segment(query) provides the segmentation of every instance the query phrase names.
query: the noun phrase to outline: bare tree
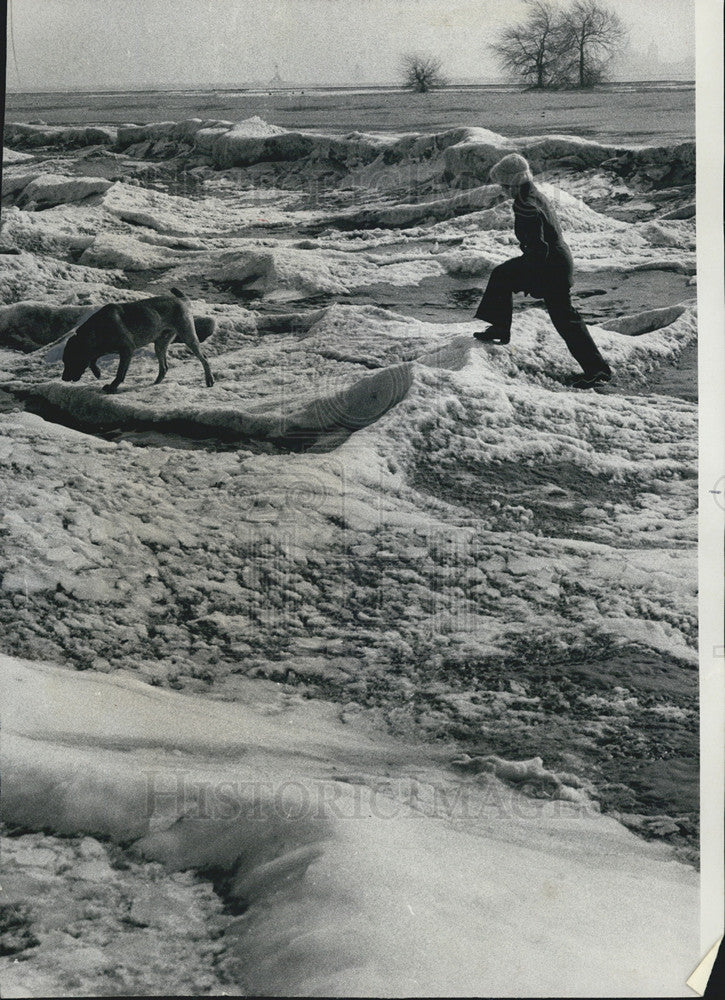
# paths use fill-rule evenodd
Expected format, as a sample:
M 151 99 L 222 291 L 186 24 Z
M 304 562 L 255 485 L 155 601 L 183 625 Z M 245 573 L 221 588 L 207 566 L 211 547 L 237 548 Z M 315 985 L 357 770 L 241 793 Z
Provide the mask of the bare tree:
M 402 71 L 404 88 L 420 93 L 424 93 L 436 88 L 445 87 L 448 81 L 441 71 L 441 62 L 438 58 L 428 55 L 417 53 L 410 53 L 402 56 Z
M 626 32 L 617 14 L 596 0 L 577 0 L 564 12 L 561 41 L 562 49 L 568 56 L 568 67 L 563 71 L 566 78 L 580 88 L 591 87 L 603 80 L 607 65 L 615 54 L 617 49 L 625 40 Z
M 541 89 L 555 85 L 559 82 L 564 27 L 559 9 L 549 0 L 525 0 L 529 14 L 523 23 L 506 29 L 499 41 L 491 46 L 503 67 L 512 73 L 523 78 L 532 88 Z

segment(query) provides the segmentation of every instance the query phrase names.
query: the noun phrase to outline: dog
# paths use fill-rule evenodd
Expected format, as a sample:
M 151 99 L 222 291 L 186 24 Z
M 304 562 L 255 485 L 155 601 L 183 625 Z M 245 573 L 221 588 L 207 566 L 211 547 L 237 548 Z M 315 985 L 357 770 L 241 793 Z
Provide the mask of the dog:
M 102 388 L 105 393 L 115 393 L 125 378 L 133 355 L 136 350 L 153 342 L 159 365 L 158 375 L 154 384 L 162 382 L 168 370 L 167 347 L 175 340 L 182 341 L 202 363 L 207 387 L 213 386 L 214 378 L 206 358 L 201 349 L 197 328 L 205 340 L 213 332 L 214 322 L 213 318 L 202 317 L 195 321 L 188 297 L 177 288 L 171 288 L 171 295 L 162 295 L 133 302 L 106 304 L 79 326 L 67 342 L 63 354 L 63 381 L 78 382 L 88 367 L 97 379 L 102 377 L 96 361 L 105 354 L 119 353 L 119 365 L 114 380 Z

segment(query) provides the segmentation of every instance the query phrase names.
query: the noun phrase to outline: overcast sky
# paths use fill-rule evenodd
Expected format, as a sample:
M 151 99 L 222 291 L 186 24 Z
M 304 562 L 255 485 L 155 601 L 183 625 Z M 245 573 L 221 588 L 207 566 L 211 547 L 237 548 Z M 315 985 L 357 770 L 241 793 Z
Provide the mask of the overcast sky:
M 397 80 L 401 53 L 412 50 L 430 52 L 441 57 L 447 75 L 457 78 L 497 77 L 499 69 L 486 48 L 503 27 L 522 16 L 523 0 L 10 0 L 7 88 L 29 90 L 228 86 L 272 78 L 277 64 L 282 79 L 299 84 L 328 84 L 383 83 Z M 705 0 L 607 0 L 607 5 L 617 11 L 631 33 L 629 53 L 617 75 L 622 79 L 654 42 L 660 62 L 694 58 L 694 5 Z

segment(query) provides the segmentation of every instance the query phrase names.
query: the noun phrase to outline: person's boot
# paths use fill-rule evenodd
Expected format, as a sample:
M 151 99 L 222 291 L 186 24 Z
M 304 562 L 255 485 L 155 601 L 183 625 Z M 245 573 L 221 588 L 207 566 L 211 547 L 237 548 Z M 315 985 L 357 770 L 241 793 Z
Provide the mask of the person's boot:
M 510 341 L 510 330 L 493 325 L 488 327 L 485 331 L 478 331 L 473 334 L 474 338 L 483 343 L 489 343 L 507 345 Z
M 567 383 L 571 388 L 585 389 L 594 388 L 596 385 L 605 383 L 610 381 L 612 377 L 612 370 L 607 366 L 607 368 L 602 368 L 592 372 L 584 372 L 573 376 L 567 379 Z

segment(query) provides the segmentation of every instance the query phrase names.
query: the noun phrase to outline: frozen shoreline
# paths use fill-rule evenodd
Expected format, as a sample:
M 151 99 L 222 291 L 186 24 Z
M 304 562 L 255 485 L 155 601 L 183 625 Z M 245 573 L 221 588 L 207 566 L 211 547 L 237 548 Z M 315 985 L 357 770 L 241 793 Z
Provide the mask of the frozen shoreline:
M 607 976 L 629 995 L 677 995 L 696 960 L 696 873 L 673 858 L 694 862 L 697 834 L 696 386 L 695 227 L 690 146 L 624 150 L 569 136 L 510 139 L 476 127 L 423 135 L 304 135 L 259 121 L 205 123 L 199 120 L 122 130 L 23 129 L 5 169 L 0 287 L 0 468 L 5 484 L 0 597 L 6 652 L 33 662 L 4 664 L 23 692 L 4 748 L 13 761 L 13 824 L 134 842 L 145 834 L 132 774 L 140 765 L 213 777 L 248 776 L 249 754 L 271 778 L 371 794 L 382 779 L 407 779 L 423 758 L 428 791 L 494 787 L 537 816 L 521 823 L 516 844 L 499 816 L 485 828 L 427 815 L 410 841 L 405 821 L 342 827 L 311 861 L 294 827 L 289 860 L 300 896 L 266 894 L 288 862 L 262 858 L 258 918 L 227 970 L 250 991 L 380 992 L 420 995 L 432 981 L 445 995 L 527 990 L 527 968 L 551 970 L 551 991 L 564 996 L 551 954 L 573 969 L 567 943 L 548 932 L 550 908 L 577 924 L 580 886 L 594 886 L 604 902 L 591 929 L 615 953 L 646 946 L 616 920 L 617 897 L 647 908 L 662 981 L 645 981 L 603 950 L 600 969 L 581 970 L 573 992 L 596 996 Z M 514 253 L 508 208 L 484 179 L 490 161 L 511 148 L 525 149 L 542 170 L 577 260 L 583 311 L 618 377 L 603 393 L 572 392 L 561 383 L 574 364 L 540 308 L 517 308 L 512 348 L 486 348 L 472 340 L 471 305 L 492 266 Z M 63 331 L 95 304 L 144 297 L 176 283 L 191 296 L 194 314 L 217 322 L 206 348 L 218 383 L 205 390 L 195 360 L 173 347 L 169 378 L 156 387 L 153 353 L 138 352 L 119 395 L 106 397 L 90 374 L 76 386 L 58 380 Z M 55 939 L 51 936 L 10 970 L 47 993 Z M 189 847 L 152 838 L 154 858 L 204 869 L 191 827 Z M 339 940 L 316 906 L 308 859 L 340 909 Z M 87 767 L 83 817 L 66 819 L 64 781 Z M 541 882 L 536 907 L 510 916 L 526 863 Z M 42 718 L 48 683 L 69 708 L 52 739 Z M 266 918 L 279 928 L 278 955 L 292 957 L 286 972 L 255 937 Z M 526 932 L 527 959 L 497 936 L 505 914 Z M 309 952 L 285 937 L 290 912 L 314 926 Z M 159 875 L 159 893 L 190 893 L 215 925 L 214 900 Z M 457 751 L 483 762 L 484 776 L 462 775 L 448 766 Z M 105 779 L 114 799 L 132 802 L 114 816 L 99 810 L 98 784 Z M 443 835 L 442 885 L 420 866 Z M 102 956 L 88 954 L 88 991 L 108 982 Z M 437 946 L 423 950 L 402 904 L 408 902 Z M 514 788 L 496 774 L 514 774 L 520 760 L 542 758 Z M 332 944 L 352 961 L 348 972 L 320 957 Z M 48 838 L 19 846 L 52 862 Z M 480 940 L 497 942 L 496 968 L 480 957 Z M 383 861 L 388 849 L 387 894 L 371 880 Z M 147 877 L 140 872 L 114 888 L 124 898 Z M 366 771 L 363 781 L 339 782 L 333 768 Z M 77 860 L 82 844 L 61 842 L 56 853 Z M 178 733 L 200 718 L 200 744 Z M 288 719 L 298 742 L 279 752 Z M 568 889 L 551 897 L 552 865 Z M 517 963 L 511 980 L 501 981 L 503 958 Z M 427 961 L 425 983 L 405 963 Z M 199 989 L 205 961 L 186 970 Z M 487 892 L 469 896 L 472 870 Z M 407 871 L 415 902 L 397 884 Z M 656 893 L 638 896 L 644 872 Z M 225 852 L 215 828 L 208 850 Z M 244 749 L 228 726 L 249 734 Z M 460 926 L 462 910 L 480 923 Z
M 664 143 L 694 139 L 694 83 L 654 84 L 618 84 L 590 92 L 533 92 L 501 87 L 462 87 L 421 95 L 375 88 L 357 93 L 297 88 L 292 91 L 247 92 L 216 90 L 181 92 L 139 92 L 91 94 L 8 94 L 6 121 L 31 121 L 41 119 L 49 123 L 68 124 L 140 122 L 182 119 L 202 113 L 206 117 L 239 120 L 256 115 L 283 127 L 342 132 L 360 128 L 376 131 L 440 130 L 465 123 L 480 123 L 508 135 L 529 135 L 540 128 L 601 139 L 606 135 L 611 142 Z

